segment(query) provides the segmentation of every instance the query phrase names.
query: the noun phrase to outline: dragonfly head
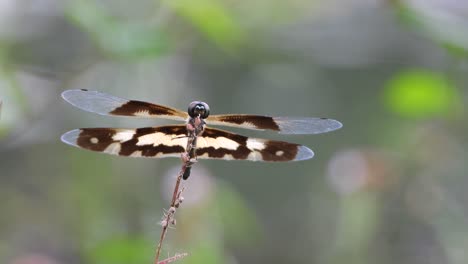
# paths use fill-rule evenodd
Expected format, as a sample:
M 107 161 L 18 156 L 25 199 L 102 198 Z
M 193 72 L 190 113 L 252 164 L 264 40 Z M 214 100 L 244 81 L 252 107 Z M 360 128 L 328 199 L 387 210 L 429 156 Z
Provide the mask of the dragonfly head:
M 189 104 L 188 111 L 189 116 L 193 118 L 198 117 L 198 116 L 203 119 L 207 118 L 209 116 L 210 110 L 209 105 L 204 102 L 198 101 L 194 101 Z

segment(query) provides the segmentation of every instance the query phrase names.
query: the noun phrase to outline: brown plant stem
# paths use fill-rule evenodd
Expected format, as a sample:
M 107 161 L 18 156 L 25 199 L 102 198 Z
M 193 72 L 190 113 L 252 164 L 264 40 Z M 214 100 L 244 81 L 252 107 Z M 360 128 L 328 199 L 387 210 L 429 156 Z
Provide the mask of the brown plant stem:
M 157 248 L 155 264 L 159 264 L 158 262 L 162 245 L 164 239 L 166 234 L 167 234 L 167 230 L 170 224 L 170 222 L 173 217 L 175 213 L 175 210 L 171 210 L 171 208 L 175 208 L 176 202 L 181 193 L 179 190 L 180 183 L 183 175 L 187 167 L 185 163 L 184 162 L 178 176 L 176 182 L 173 194 L 173 197 L 170 205 L 170 209 L 165 214 L 164 219 L 160 222 L 162 222 L 162 230 L 159 242 Z
M 168 230 L 169 225 L 175 225 L 175 219 L 174 217 L 176 210 L 180 205 L 182 201 L 181 199 L 181 195 L 184 189 L 185 188 L 180 189 L 180 184 L 181 180 L 184 176 L 188 169 L 193 165 L 195 156 L 195 148 L 196 140 L 197 136 L 203 132 L 203 122 L 198 123 L 199 118 L 193 118 L 187 125 L 189 133 L 187 143 L 186 151 L 182 155 L 182 159 L 183 163 L 180 171 L 177 177 L 169 210 L 165 213 L 162 222 L 161 220 L 162 230 L 156 253 L 155 264 L 160 264 L 167 263 L 166 261 L 158 262 L 163 242 Z M 193 124 L 197 124 L 196 126 Z

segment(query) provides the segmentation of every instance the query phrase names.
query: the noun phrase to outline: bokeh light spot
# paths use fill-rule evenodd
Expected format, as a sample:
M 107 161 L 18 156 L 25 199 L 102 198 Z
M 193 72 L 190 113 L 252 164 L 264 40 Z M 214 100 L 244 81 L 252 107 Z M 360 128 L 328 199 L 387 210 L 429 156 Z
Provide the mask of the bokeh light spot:
M 456 90 L 442 74 L 425 70 L 420 70 L 414 69 L 401 72 L 397 74 L 391 79 L 386 84 L 384 97 L 386 105 L 390 111 L 405 117 L 416 118 L 425 118 L 437 116 L 446 116 L 454 112 L 458 106 Z

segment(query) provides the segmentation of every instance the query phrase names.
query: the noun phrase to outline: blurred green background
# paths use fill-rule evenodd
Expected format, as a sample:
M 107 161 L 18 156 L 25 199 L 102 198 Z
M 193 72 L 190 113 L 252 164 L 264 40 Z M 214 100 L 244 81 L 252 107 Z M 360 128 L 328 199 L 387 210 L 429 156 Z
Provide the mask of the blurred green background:
M 180 162 L 176 159 L 132 159 L 92 153 L 65 145 L 58 140 L 63 132 L 80 127 L 134 127 L 167 124 L 163 121 L 104 117 L 81 111 L 64 102 L 59 95 L 63 90 L 82 88 L 101 91 L 121 97 L 144 100 L 183 109 L 194 99 L 209 102 L 213 114 L 236 113 L 329 117 L 342 121 L 344 127 L 336 132 L 313 136 L 287 136 L 264 132 L 233 130 L 247 135 L 292 141 L 309 146 L 316 152 L 315 158 L 304 162 L 276 164 L 203 160 L 196 165 L 186 185 L 185 202 L 177 214 L 178 225 L 170 231 L 163 248 L 162 258 L 185 252 L 190 254 L 179 263 L 299 263 L 363 264 L 367 263 L 462 264 L 468 261 L 468 127 L 466 113 L 468 74 L 468 2 L 458 0 L 294 0 L 290 1 L 270 0 L 239 1 L 221 0 L 0 0 L 0 99 L 3 103 L 0 119 L 0 264 L 60 264 L 64 263 L 129 264 L 152 264 L 160 230 L 159 222 L 167 205 Z

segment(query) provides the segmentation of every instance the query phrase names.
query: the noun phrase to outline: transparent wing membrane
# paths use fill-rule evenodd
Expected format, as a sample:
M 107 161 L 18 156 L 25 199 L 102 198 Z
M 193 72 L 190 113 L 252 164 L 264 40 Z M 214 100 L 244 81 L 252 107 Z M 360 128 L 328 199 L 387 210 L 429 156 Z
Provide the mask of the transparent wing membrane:
M 107 94 L 95 91 L 81 90 L 67 90 L 62 93 L 63 98 L 72 105 L 85 111 L 96 113 L 102 115 L 107 115 L 126 116 L 151 118 L 156 117 L 174 120 L 184 121 L 188 115 L 184 112 L 179 110 L 164 106 L 141 101 L 129 100 L 117 97 Z

